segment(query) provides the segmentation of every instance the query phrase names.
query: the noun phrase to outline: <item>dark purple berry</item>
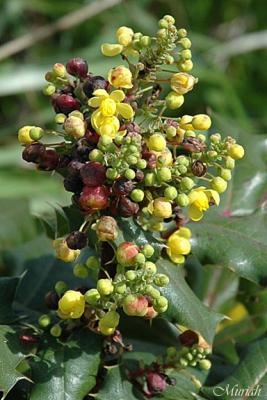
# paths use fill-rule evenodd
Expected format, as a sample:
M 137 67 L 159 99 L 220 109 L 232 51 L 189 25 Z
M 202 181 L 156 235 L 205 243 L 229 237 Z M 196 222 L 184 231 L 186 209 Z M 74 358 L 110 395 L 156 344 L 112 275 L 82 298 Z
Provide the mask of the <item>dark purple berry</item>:
M 48 309 L 55 310 L 59 307 L 58 306 L 59 297 L 55 291 L 49 291 L 45 296 L 44 302 L 45 300 L 45 305 L 46 305 Z
M 78 194 L 81 193 L 81 192 L 83 188 L 83 183 L 80 177 L 75 175 L 70 175 L 64 178 L 64 187 L 66 191 Z
M 59 163 L 59 156 L 57 152 L 51 149 L 49 149 L 42 153 L 40 161 L 38 165 L 38 168 L 41 170 L 50 171 L 54 170 L 58 167 Z
M 123 196 L 129 194 L 134 188 L 135 187 L 134 182 L 125 178 L 118 178 L 114 183 L 112 189 L 114 195 L 119 196 Z
M 66 66 L 67 71 L 70 75 L 75 76 L 79 78 L 84 78 L 87 76 L 88 70 L 88 66 L 87 61 L 81 58 L 74 58 L 70 60 L 69 60 Z
M 108 81 L 104 80 L 106 79 L 100 76 L 94 76 L 92 77 L 91 77 L 85 81 L 83 86 L 83 90 L 86 96 L 89 98 L 93 96 L 93 92 L 97 89 L 107 89 L 109 85 Z
M 88 143 L 94 145 L 98 143 L 100 136 L 95 132 L 91 126 L 88 126 L 84 137 L 85 137 Z
M 118 208 L 118 212 L 120 216 L 128 218 L 138 213 L 139 209 L 139 205 L 130 200 L 129 198 L 123 196 L 119 199 Z
M 87 236 L 85 233 L 78 231 L 73 231 L 66 239 L 67 244 L 69 248 L 75 250 L 84 248 L 87 244 Z
M 80 170 L 84 165 L 84 164 L 78 161 L 74 160 L 69 163 L 68 168 L 69 173 L 73 175 L 77 175 L 78 176 L 80 172 Z
M 81 168 L 80 173 L 81 177 L 83 181 L 84 185 L 92 187 L 96 186 L 100 186 L 104 184 L 106 177 L 106 170 L 105 166 L 98 162 L 93 161 L 86 164 Z
M 39 162 L 42 155 L 45 151 L 45 146 L 42 144 L 38 143 L 34 143 L 25 147 L 25 148 L 22 153 L 22 157 L 25 161 L 30 162 L 37 163 Z
M 55 112 L 60 113 L 66 114 L 66 115 L 75 110 L 79 110 L 81 105 L 79 101 L 70 95 L 68 94 L 59 94 L 57 93 L 52 96 L 52 104 L 54 108 Z
M 139 182 L 143 181 L 144 177 L 144 172 L 141 170 L 136 170 L 135 178 L 137 182 Z

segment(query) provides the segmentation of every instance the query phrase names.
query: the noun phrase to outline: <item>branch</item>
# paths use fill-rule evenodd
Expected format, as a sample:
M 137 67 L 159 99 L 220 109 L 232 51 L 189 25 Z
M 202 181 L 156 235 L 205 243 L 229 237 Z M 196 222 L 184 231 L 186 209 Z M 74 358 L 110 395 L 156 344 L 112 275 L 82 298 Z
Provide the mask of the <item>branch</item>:
M 83 22 L 89 18 L 98 14 L 105 10 L 110 8 L 117 4 L 121 3 L 122 0 L 97 0 L 81 8 L 62 17 L 56 21 L 52 23 L 33 30 L 31 32 L 13 40 L 1 46 L 0 47 L 0 60 L 2 60 L 24 50 L 29 47 L 40 41 L 52 36 L 58 32 L 63 31 Z

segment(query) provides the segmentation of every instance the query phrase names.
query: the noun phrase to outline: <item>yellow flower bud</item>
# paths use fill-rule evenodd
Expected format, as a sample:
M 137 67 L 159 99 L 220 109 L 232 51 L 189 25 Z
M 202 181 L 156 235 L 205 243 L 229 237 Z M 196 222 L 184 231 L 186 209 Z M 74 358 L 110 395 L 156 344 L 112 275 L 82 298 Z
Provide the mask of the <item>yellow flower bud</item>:
M 79 256 L 80 252 L 80 250 L 73 250 L 68 247 L 65 239 L 61 238 L 59 238 L 53 241 L 53 245 L 56 255 L 57 258 L 65 262 L 72 262 Z
M 119 66 L 114 68 L 109 71 L 108 76 L 108 80 L 110 84 L 116 88 L 131 88 L 133 87 L 132 82 L 132 74 L 130 70 L 126 67 L 122 65 Z
M 240 145 L 236 144 L 233 144 L 229 146 L 228 151 L 228 155 L 234 159 L 234 160 L 238 160 L 243 158 L 245 153 L 245 152 L 244 148 Z
M 186 93 L 192 90 L 196 80 L 192 75 L 185 73 L 180 72 L 182 73 L 177 73 L 172 75 L 170 83 L 172 89 L 177 93 L 181 95 Z
M 159 134 L 156 133 L 151 136 L 150 137 L 148 141 L 148 146 L 149 150 L 154 151 L 160 152 L 165 150 L 166 146 L 166 141 L 164 137 L 160 134 Z
M 66 120 L 64 124 L 64 128 L 66 133 L 76 139 L 78 139 L 82 138 L 85 134 L 86 129 L 84 121 L 82 121 L 79 117 L 75 116 L 69 116 Z
M 72 290 L 68 290 L 59 301 L 58 306 L 58 313 L 61 318 L 66 319 L 70 318 L 72 319 L 76 319 L 81 317 L 84 312 L 85 306 L 85 301 L 84 297 L 80 292 Z
M 105 335 L 109 335 L 113 333 L 118 325 L 119 324 L 120 316 L 116 311 L 108 311 L 99 321 L 99 329 L 101 333 Z
M 168 108 L 173 110 L 176 109 L 177 109 L 183 105 L 184 101 L 184 96 L 175 92 L 176 91 L 171 91 L 166 97 L 166 104 Z
M 124 26 L 123 26 L 119 28 L 116 33 L 117 39 L 120 45 L 125 46 L 127 46 L 132 42 L 134 33 L 132 29 Z
M 199 115 L 195 115 L 192 120 L 192 125 L 195 130 L 202 130 L 204 131 L 209 129 L 211 125 L 211 120 L 209 116 L 205 114 L 197 114 Z
M 111 57 L 115 56 L 121 53 L 123 49 L 123 46 L 119 44 L 112 44 L 104 43 L 103 45 L 102 43 L 101 50 L 102 54 L 106 56 Z
M 33 126 L 25 126 L 21 128 L 20 128 L 18 132 L 18 140 L 20 144 L 22 144 L 26 145 L 32 143 L 34 141 L 31 137 L 30 134 L 30 130 L 35 127 Z
M 163 218 L 167 218 L 171 217 L 172 213 L 172 205 L 170 201 L 163 197 L 159 197 L 153 201 L 153 215 L 156 217 Z
M 223 178 L 219 177 L 216 177 L 212 179 L 211 186 L 213 190 L 219 193 L 223 193 L 227 188 L 227 183 Z

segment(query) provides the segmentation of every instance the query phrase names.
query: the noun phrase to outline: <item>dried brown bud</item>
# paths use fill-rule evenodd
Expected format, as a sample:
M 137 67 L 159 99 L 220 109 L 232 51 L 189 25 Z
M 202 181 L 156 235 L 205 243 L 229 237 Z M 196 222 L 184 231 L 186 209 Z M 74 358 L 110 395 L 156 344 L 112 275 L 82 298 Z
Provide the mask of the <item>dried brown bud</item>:
M 195 161 L 194 161 L 191 168 L 192 172 L 195 176 L 199 177 L 204 176 L 207 170 L 207 166 L 202 162 L 203 161 L 197 160 Z
M 114 240 L 117 238 L 118 234 L 118 228 L 117 223 L 113 217 L 109 216 L 102 216 L 99 220 L 96 225 L 96 232 L 99 240 L 102 241 L 107 241 Z
M 205 143 L 194 137 L 188 136 L 190 137 L 186 137 L 181 145 L 183 146 L 184 150 L 191 152 L 197 152 L 195 153 L 203 152 L 206 148 L 206 147 Z

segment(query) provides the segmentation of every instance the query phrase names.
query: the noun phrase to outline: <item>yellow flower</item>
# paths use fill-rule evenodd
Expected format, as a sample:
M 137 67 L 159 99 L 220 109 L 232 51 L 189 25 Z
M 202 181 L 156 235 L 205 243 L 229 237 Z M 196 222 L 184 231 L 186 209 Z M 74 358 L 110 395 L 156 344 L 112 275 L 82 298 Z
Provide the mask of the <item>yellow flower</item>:
M 153 214 L 155 217 L 162 218 L 167 218 L 171 217 L 172 213 L 172 206 L 171 202 L 167 199 L 163 197 L 159 197 L 153 201 Z
M 53 245 L 56 255 L 57 258 L 65 262 L 72 262 L 79 256 L 80 252 L 80 250 L 73 250 L 68 247 L 67 244 L 66 240 L 63 238 L 59 238 L 53 241 Z
M 189 254 L 191 250 L 191 245 L 189 241 L 189 240 L 191 236 L 191 231 L 187 228 L 183 227 L 176 231 L 168 238 L 167 243 L 167 253 L 171 260 L 175 263 L 180 264 L 184 263 L 185 259 L 185 255 Z
M 30 133 L 31 129 L 35 127 L 33 126 L 25 126 L 21 128 L 20 128 L 18 132 L 18 140 L 20 144 L 22 144 L 26 145 L 32 143 L 34 140 L 31 138 Z
M 189 198 L 189 217 L 194 221 L 198 221 L 202 219 L 203 215 L 204 212 L 210 207 L 210 203 L 213 202 L 218 206 L 220 202 L 220 198 L 218 192 L 214 190 L 210 189 L 206 189 L 205 187 L 200 187 L 191 191 L 188 196 Z
M 185 73 L 180 72 L 182 73 L 177 73 L 172 75 L 170 83 L 172 90 L 181 95 L 182 95 L 192 90 L 196 80 L 192 75 Z
M 128 89 L 133 87 L 132 82 L 132 74 L 128 67 L 121 65 L 110 70 L 108 74 L 108 80 L 110 84 L 116 88 L 126 88 Z
M 94 97 L 90 98 L 88 102 L 89 106 L 98 109 L 93 112 L 91 118 L 91 122 L 93 127 L 99 135 L 107 135 L 115 139 L 121 125 L 117 116 L 120 115 L 126 119 L 131 119 L 134 115 L 134 111 L 130 105 L 122 102 L 125 98 L 125 93 L 121 90 L 115 90 L 109 94 L 103 89 L 98 89 L 93 93 Z
M 59 301 L 58 306 L 58 315 L 63 319 L 70 319 L 68 318 L 75 319 L 80 318 L 84 312 L 85 308 L 85 301 L 84 297 L 80 292 L 72 290 L 68 290 Z
M 130 45 L 133 39 L 134 33 L 132 29 L 124 26 L 123 26 L 119 28 L 116 33 L 117 39 L 120 45 L 125 46 L 126 46 Z

